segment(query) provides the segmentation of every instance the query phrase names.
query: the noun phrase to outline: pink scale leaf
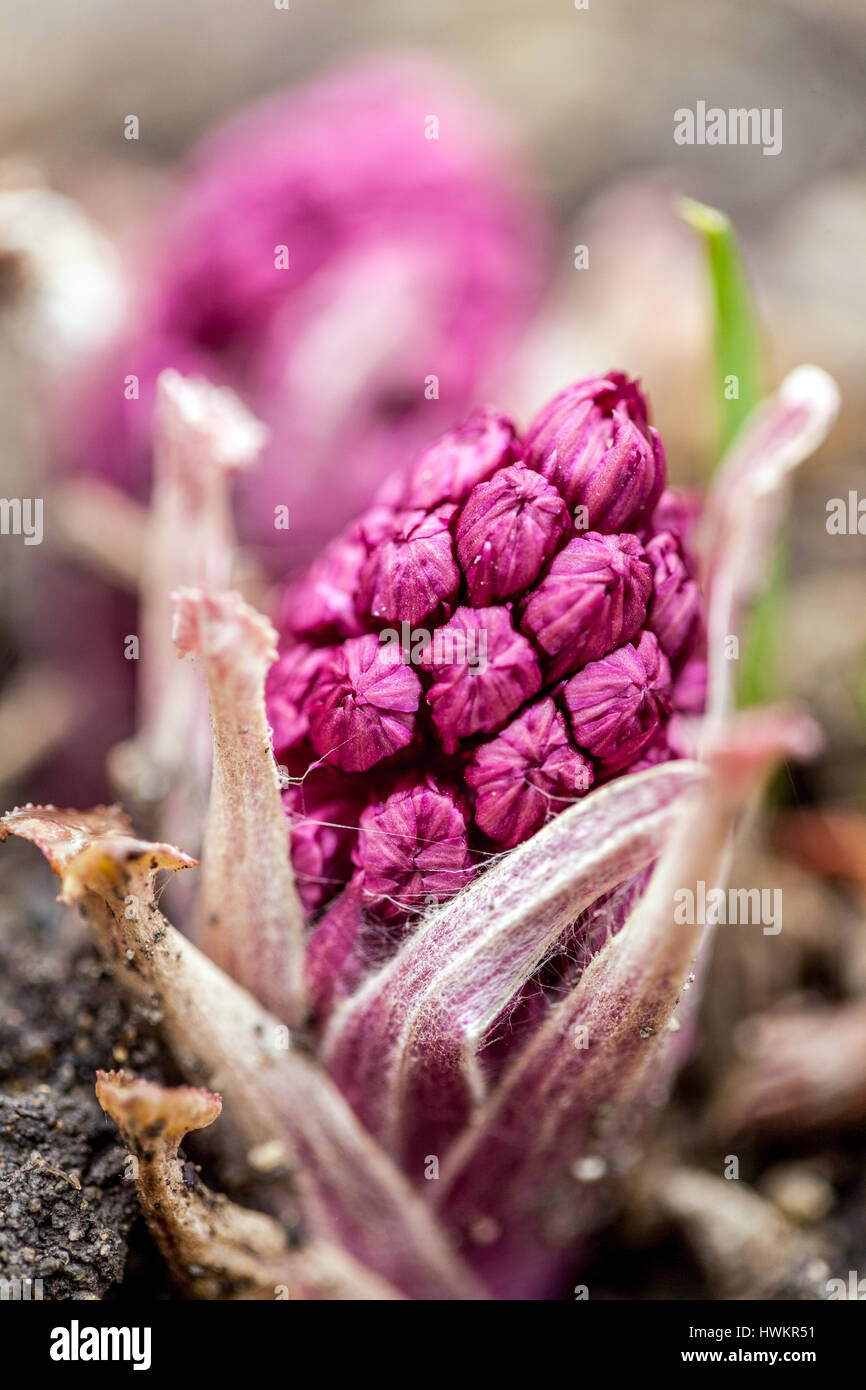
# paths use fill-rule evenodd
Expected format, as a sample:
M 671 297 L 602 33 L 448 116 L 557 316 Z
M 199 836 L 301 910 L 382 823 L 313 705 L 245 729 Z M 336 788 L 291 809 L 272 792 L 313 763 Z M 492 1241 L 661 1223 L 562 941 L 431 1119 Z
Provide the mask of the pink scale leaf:
M 209 748 L 204 694 L 189 667 L 178 663 L 171 643 L 172 591 L 181 586 L 208 585 L 222 588 L 230 584 L 235 543 L 230 491 L 234 476 L 256 465 L 269 433 L 230 389 L 167 369 L 157 376 L 154 421 L 154 460 L 151 504 L 145 536 L 140 589 L 141 656 L 137 682 L 138 730 L 135 739 L 112 750 L 109 771 L 129 802 L 150 808 L 157 807 L 161 831 L 199 847 L 209 768 Z
M 450 1152 L 435 1199 L 444 1219 L 465 1236 L 484 1223 L 496 1237 L 473 1256 L 499 1297 L 508 1297 L 515 1271 L 532 1269 L 536 1297 L 547 1297 L 580 1238 L 607 1216 L 616 1184 L 635 1155 L 634 1147 L 653 1107 L 660 1104 L 676 1060 L 669 1026 L 702 946 L 703 923 L 683 923 L 675 910 L 682 890 L 720 881 L 734 824 L 769 767 L 779 756 L 812 757 L 820 741 L 811 721 L 774 711 L 746 717 L 726 728 L 724 746 L 710 760 L 708 773 L 678 803 L 676 822 L 646 892 L 640 896 L 624 927 L 597 953 L 569 995 L 551 1013 Z
M 211 958 L 271 1010 L 296 1025 L 305 1015 L 303 980 L 303 914 L 287 852 L 286 823 L 265 709 L 265 677 L 276 656 L 276 634 L 268 622 L 233 594 L 184 590 L 175 594 L 175 642 L 180 654 L 192 654 L 202 665 L 207 686 L 214 743 L 213 772 L 204 846 L 202 884 L 198 904 L 201 944 Z
M 706 585 L 709 589 L 708 648 L 710 663 L 708 731 L 712 730 L 733 706 L 737 663 L 726 657 L 726 638 L 736 636 L 743 641 L 748 610 L 766 582 L 774 538 L 782 517 L 789 475 L 820 446 L 836 419 L 840 396 L 834 380 L 816 366 L 800 366 L 785 378 L 776 394 L 761 404 L 747 421 L 717 474 L 698 529 Z
M 442 1153 L 442 1144 L 457 1133 L 483 1092 L 475 1054 L 486 1033 L 580 912 L 599 896 L 656 858 L 672 825 L 677 799 L 701 774 L 696 765 L 682 761 L 613 783 L 577 804 L 487 870 L 477 881 L 426 919 L 397 955 L 335 1014 L 323 1041 L 325 1062 L 362 1120 L 390 1151 L 416 1162 L 420 1153 Z

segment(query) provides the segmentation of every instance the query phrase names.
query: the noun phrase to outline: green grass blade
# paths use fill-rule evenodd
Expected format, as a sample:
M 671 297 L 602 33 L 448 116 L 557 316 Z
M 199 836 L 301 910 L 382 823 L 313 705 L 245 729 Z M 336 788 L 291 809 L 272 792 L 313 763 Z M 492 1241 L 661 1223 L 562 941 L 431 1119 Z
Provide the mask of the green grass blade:
M 720 404 L 720 439 L 719 458 L 725 453 L 746 417 L 762 397 L 759 334 L 751 290 L 734 229 L 728 217 L 718 210 L 688 198 L 679 200 L 679 211 L 682 218 L 701 235 L 704 244 L 714 305 L 715 343 L 715 395 Z
M 760 334 L 751 291 L 733 224 L 723 212 L 686 197 L 679 201 L 680 216 L 703 237 L 714 309 L 715 398 L 720 402 L 720 434 L 717 460 L 724 456 L 745 420 L 762 397 Z M 766 588 L 755 601 L 741 658 L 741 670 L 737 700 L 739 707 L 770 702 L 778 695 L 779 646 L 787 569 L 787 548 L 780 543 L 772 556 Z

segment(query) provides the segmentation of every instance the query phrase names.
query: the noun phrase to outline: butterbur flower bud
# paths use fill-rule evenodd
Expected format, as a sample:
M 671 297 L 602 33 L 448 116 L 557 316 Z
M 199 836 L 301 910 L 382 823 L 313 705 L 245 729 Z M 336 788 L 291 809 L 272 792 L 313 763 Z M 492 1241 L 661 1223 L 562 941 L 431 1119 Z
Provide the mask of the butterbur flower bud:
M 573 745 L 563 716 L 549 696 L 531 705 L 514 719 L 501 733 L 475 750 L 472 763 L 466 770 L 466 780 L 475 793 L 475 821 L 485 833 L 504 848 L 512 848 L 535 833 L 551 815 L 555 815 L 577 797 L 588 791 L 593 781 L 593 764 Z
M 525 461 L 556 486 L 581 526 L 580 508 L 584 508 L 583 529 L 612 533 L 632 530 L 649 520 L 666 483 L 666 459 L 660 436 L 648 424 L 647 405 L 637 383 L 616 372 L 606 378 L 589 378 L 562 391 L 534 420 L 525 438 Z
M 635 644 L 626 644 L 599 661 L 589 663 L 568 682 L 564 690 L 564 700 L 570 716 L 575 741 L 601 763 L 601 770 L 609 775 L 634 763 L 655 737 L 670 709 L 670 668 L 654 634 L 644 631 Z
M 352 857 L 362 873 L 364 895 L 382 919 L 393 922 L 425 907 L 430 900 L 440 901 L 450 898 L 470 881 L 475 874 L 469 855 L 466 821 L 451 795 L 427 785 L 395 791 L 384 802 L 368 807 L 361 816 L 359 838 Z
M 302 577 L 287 590 L 282 603 L 281 628 L 296 637 L 327 642 L 360 635 L 365 630 L 355 604 L 362 571 L 373 548 L 388 534 L 393 524 L 393 512 L 387 507 L 374 507 L 345 529 L 343 533 L 328 544 Z
M 313 914 L 345 884 L 351 873 L 351 852 L 357 838 L 359 817 L 364 805 L 363 788 L 358 786 L 356 779 L 325 769 L 317 769 L 304 778 L 302 785 L 292 787 L 282 795 L 288 821 L 291 859 L 299 895 L 307 912 Z
M 576 670 L 581 664 L 598 659 L 635 636 L 644 622 L 652 587 L 652 573 L 641 542 L 631 534 L 613 536 L 589 533 L 574 538 L 554 559 L 546 575 L 525 600 L 521 611 L 520 626 L 541 653 L 545 680 L 553 681 Z
M 267 712 L 272 731 L 274 749 L 278 759 L 300 745 L 309 735 L 309 702 L 319 676 L 331 660 L 329 650 L 300 644 L 283 651 L 269 672 L 266 682 Z
M 422 688 L 418 676 L 401 661 L 399 651 L 381 644 L 374 634 L 366 634 L 330 651 L 328 663 L 323 666 L 309 706 L 310 739 L 315 750 L 326 762 L 349 772 L 365 771 L 411 742 Z
M 538 474 L 519 464 L 499 470 L 492 479 L 475 486 L 460 515 L 456 529 L 457 555 L 466 577 L 470 598 L 478 606 L 510 598 L 534 582 L 543 566 L 552 556 L 568 527 L 568 511 L 559 493 Z
M 458 504 L 464 502 L 476 485 L 488 479 L 500 468 L 520 459 L 522 451 L 513 423 L 506 415 L 490 407 L 474 411 L 461 427 L 449 431 L 420 453 L 400 494 L 403 507 L 431 509 L 447 502 Z
M 665 488 L 652 515 L 648 536 L 662 532 L 669 532 L 679 543 L 685 564 L 691 576 L 696 575 L 697 565 L 692 543 L 695 529 L 701 510 L 702 500 L 699 494 L 694 492 L 681 493 Z
M 454 555 L 454 546 L 449 524 L 456 508 L 443 506 L 430 514 L 419 510 L 400 513 L 395 519 L 389 533 L 372 551 L 363 568 L 360 579 L 359 606 L 376 621 L 419 623 L 444 605 L 450 604 L 459 589 L 461 577 Z
M 365 773 L 383 764 L 388 781 L 359 778 L 359 801 L 347 824 L 357 825 L 361 811 L 393 791 L 396 772 L 422 783 L 455 756 L 473 794 L 463 813 L 473 829 L 503 848 L 515 848 L 594 783 L 623 771 L 686 756 L 670 739 L 671 706 L 669 660 L 675 660 L 685 714 L 703 701 L 704 668 L 691 670 L 703 633 L 696 588 L 682 548 L 695 511 L 651 478 L 643 492 L 626 466 L 620 479 L 629 498 L 622 531 L 592 530 L 571 527 L 572 485 L 587 459 L 613 469 L 613 437 L 627 427 L 651 445 L 646 404 L 637 383 L 616 372 L 575 384 L 537 416 L 526 450 L 507 415 L 484 408 L 422 451 L 403 477 L 393 475 L 370 510 L 342 532 L 285 598 L 284 625 L 288 646 L 267 681 L 276 756 L 304 781 L 306 797 L 293 800 L 293 857 L 308 913 L 318 915 L 329 897 L 330 862 L 342 876 L 349 839 L 316 822 L 341 821 L 313 804 L 316 759 L 339 773 Z M 556 686 L 579 673 L 583 679 L 571 691 L 574 738 Z M 661 536 L 656 521 L 665 515 L 671 532 Z M 377 915 L 367 894 L 366 916 Z
M 437 733 L 446 752 L 456 752 L 460 739 L 500 729 L 523 703 L 541 689 L 541 674 L 530 643 L 513 628 L 510 611 L 503 607 L 477 609 L 459 607 L 449 623 L 435 630 L 421 664 L 432 676 L 432 684 L 426 695 Z
M 687 756 L 683 753 L 675 752 L 670 743 L 665 731 L 657 733 L 635 761 L 628 766 L 629 773 L 638 773 L 668 762 L 677 757 Z
M 696 655 L 686 660 L 674 682 L 672 699 L 674 710 L 686 715 L 701 715 L 706 707 L 708 680 L 708 664 L 706 658 Z
M 345 838 L 332 826 L 307 819 L 301 819 L 290 823 L 290 852 L 298 893 L 306 912 L 312 914 L 333 894 L 333 886 L 346 879 L 346 856 L 340 853 Z
M 362 629 L 355 607 L 354 600 L 361 568 L 367 557 L 367 550 L 358 537 L 353 540 L 340 537 L 328 545 L 301 581 L 286 592 L 282 607 L 282 627 L 297 637 L 333 640 L 360 635 Z
M 656 635 L 663 650 L 671 661 L 675 661 L 687 647 L 700 624 L 701 610 L 700 594 L 696 581 L 690 577 L 679 543 L 670 532 L 663 532 L 647 541 L 646 553 L 653 570 L 653 592 L 647 613 L 647 627 Z

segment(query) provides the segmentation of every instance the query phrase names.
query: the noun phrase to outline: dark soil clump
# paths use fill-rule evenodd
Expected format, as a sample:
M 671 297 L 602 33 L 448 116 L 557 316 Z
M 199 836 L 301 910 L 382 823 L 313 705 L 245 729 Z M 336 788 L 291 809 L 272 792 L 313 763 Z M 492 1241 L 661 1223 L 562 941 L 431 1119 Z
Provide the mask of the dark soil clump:
M 5 891 L 0 897 L 0 1282 L 1 1298 L 102 1299 L 124 1280 L 130 1239 L 136 1268 L 151 1257 L 163 1284 L 166 1278 L 143 1230 L 135 1187 L 115 1128 L 99 1108 L 94 1091 L 95 1069 L 123 1067 L 159 1077 L 159 1051 L 154 1037 L 129 1013 L 80 922 L 55 904 L 50 889 L 22 858 L 4 876 Z

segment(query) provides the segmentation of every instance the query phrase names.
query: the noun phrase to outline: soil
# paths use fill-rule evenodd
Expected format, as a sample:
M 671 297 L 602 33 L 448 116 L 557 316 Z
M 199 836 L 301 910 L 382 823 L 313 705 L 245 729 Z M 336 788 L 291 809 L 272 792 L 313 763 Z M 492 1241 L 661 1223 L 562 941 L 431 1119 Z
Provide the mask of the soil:
M 49 883 L 14 849 L 0 901 L 0 1281 L 0 1296 L 65 1300 L 126 1296 L 131 1285 L 146 1285 L 150 1296 L 165 1296 L 168 1281 L 141 1219 L 134 1182 L 127 1177 L 126 1152 L 94 1096 L 95 1069 L 130 1066 L 143 1075 L 161 1076 L 161 1059 L 156 1039 L 126 1008 L 76 916 L 57 908 Z

